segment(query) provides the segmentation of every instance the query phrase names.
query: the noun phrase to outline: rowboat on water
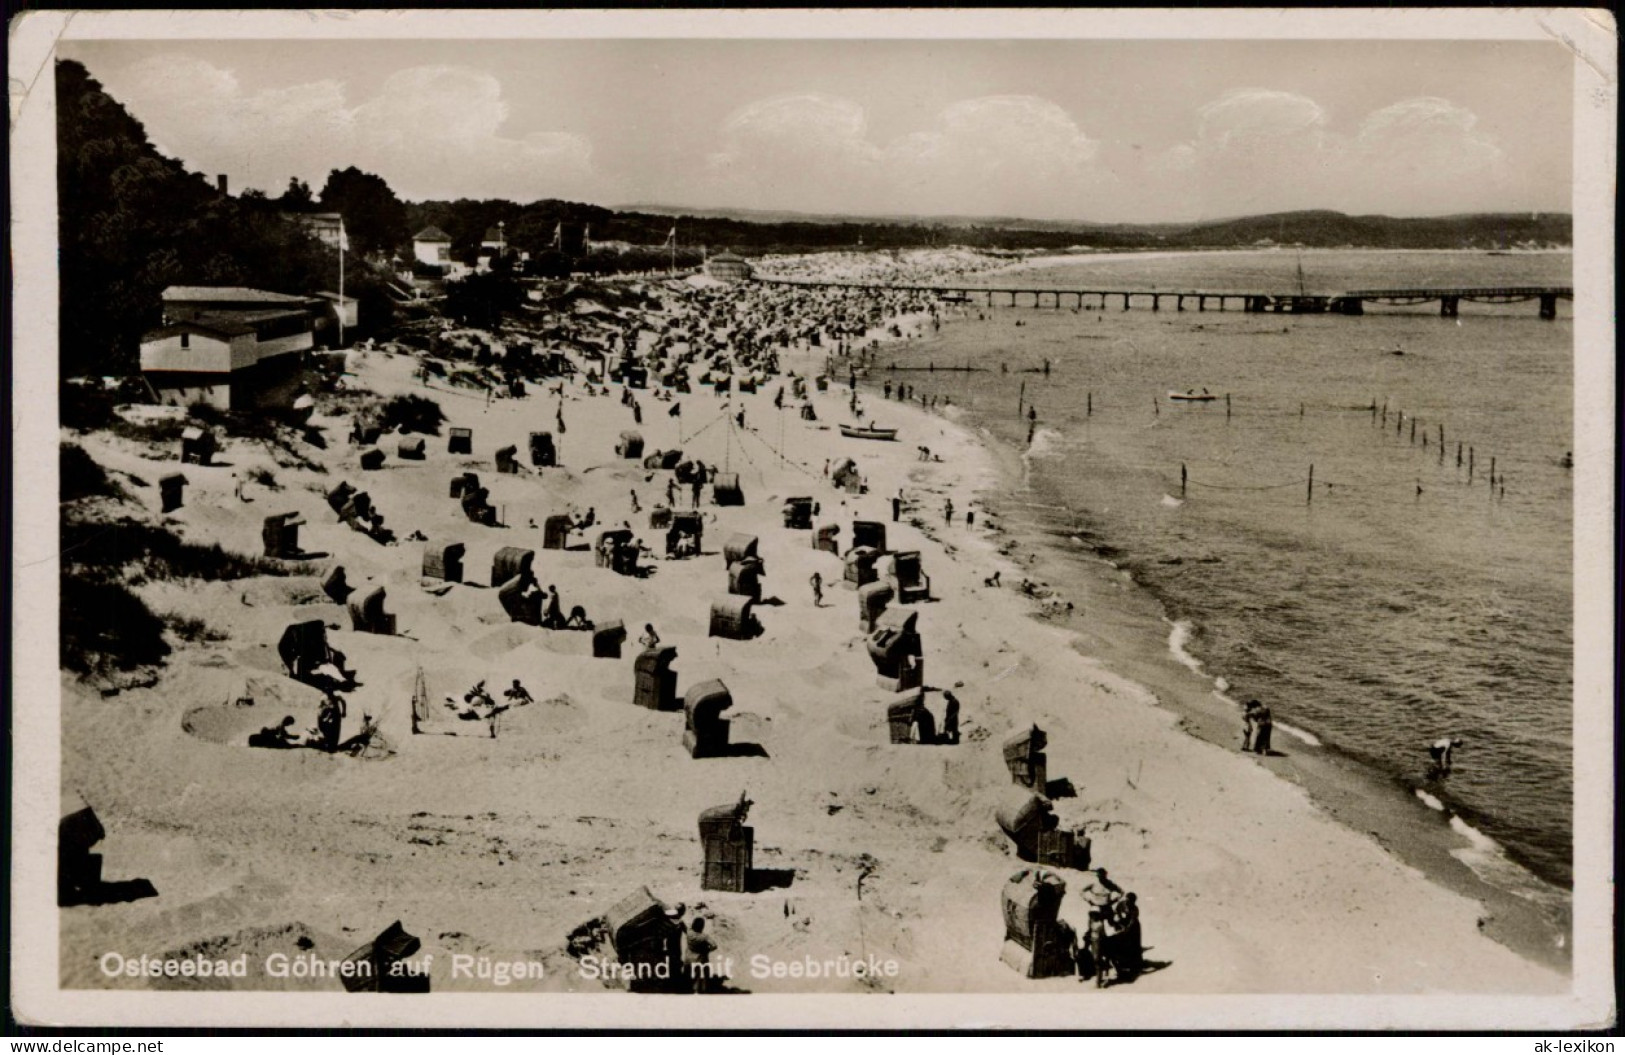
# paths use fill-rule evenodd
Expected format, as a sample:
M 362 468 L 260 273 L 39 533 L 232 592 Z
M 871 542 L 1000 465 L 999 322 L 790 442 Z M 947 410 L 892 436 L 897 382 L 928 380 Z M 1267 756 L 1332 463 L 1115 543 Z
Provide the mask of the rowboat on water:
M 891 441 L 895 439 L 898 430 L 894 428 L 890 429 L 867 426 L 840 424 L 839 429 L 842 435 L 850 438 Z
M 1217 396 L 1209 393 L 1205 388 L 1200 391 L 1190 390 L 1183 392 L 1168 391 L 1167 397 L 1170 401 L 1181 402 L 1204 402 L 1216 400 Z

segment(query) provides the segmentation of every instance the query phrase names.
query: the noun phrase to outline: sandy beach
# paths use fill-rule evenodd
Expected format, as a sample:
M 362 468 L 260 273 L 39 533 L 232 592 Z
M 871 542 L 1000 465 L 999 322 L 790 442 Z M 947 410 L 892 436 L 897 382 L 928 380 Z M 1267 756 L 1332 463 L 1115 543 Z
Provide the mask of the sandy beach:
M 778 378 L 743 396 L 696 385 L 677 417 L 649 398 L 639 425 L 614 385 L 588 396 L 578 378 L 564 383 L 558 468 L 498 476 L 492 454 L 554 424 L 558 396 L 495 399 L 417 377 L 418 359 L 400 352 L 352 351 L 346 384 L 384 396 L 413 393 L 435 399 L 452 427 L 473 429 L 472 455 L 448 454 L 445 428 L 420 462 L 401 460 L 386 435 L 384 468 L 363 473 L 344 416 L 317 417 L 329 446 L 305 452 L 322 471 L 277 465 L 263 444 L 231 439 L 214 467 L 188 466 L 186 505 L 161 519 L 149 488 L 145 514 L 191 540 L 258 554 L 261 517 L 297 511 L 313 575 L 221 582 L 151 582 L 140 593 L 155 610 L 202 620 L 226 639 L 178 645 L 156 683 L 111 695 L 63 677 L 62 785 L 92 804 L 106 828 L 104 875 L 151 879 L 157 898 L 61 911 L 62 986 L 220 988 L 219 980 L 108 978 L 105 955 L 343 957 L 398 918 L 434 958 L 435 991 L 492 990 L 491 978 L 453 976 L 452 956 L 542 962 L 545 975 L 510 988 L 590 992 L 622 987 L 586 972 L 568 948 L 570 934 L 640 887 L 711 919 L 719 956 L 734 959 L 733 988 L 752 992 L 1079 993 L 1104 1001 L 1125 993 L 1563 993 L 1569 980 L 1481 934 L 1482 905 L 1435 885 L 1363 834 L 1340 825 L 1264 762 L 1190 736 L 1149 691 L 1074 650 L 1072 634 L 1040 619 L 996 522 L 963 519 L 997 480 L 994 453 L 944 416 L 869 398 L 873 418 L 900 431 L 892 444 L 842 437 L 834 424 L 849 420 L 845 379 L 811 395 L 816 422 L 773 404 Z M 1076 787 L 1055 812 L 1092 838 L 1092 863 L 1140 900 L 1148 971 L 1102 993 L 1070 976 L 1029 981 L 1000 961 L 1002 885 L 1022 867 L 993 817 L 1012 789 L 999 744 L 1033 722 L 1049 733 L 1049 774 Z M 959 744 L 894 745 L 842 562 L 781 522 L 783 500 L 804 494 L 841 528 L 844 553 L 853 519 L 886 521 L 889 549 L 920 551 L 933 599 L 918 605 L 928 707 L 941 720 L 944 688 L 963 701 Z M 740 476 L 744 506 L 705 505 L 703 553 L 692 560 L 654 559 L 641 579 L 595 566 L 591 542 L 621 521 L 659 551 L 648 510 L 665 499 L 666 477 L 614 451 L 624 429 Z M 349 698 L 348 735 L 370 714 L 393 753 L 383 759 L 248 748 L 247 735 L 292 713 L 300 730 L 312 724 L 321 693 L 286 677 L 274 646 L 285 625 L 320 618 L 360 679 Z M 734 757 L 691 759 L 682 746 L 683 715 L 633 706 L 633 656 L 645 623 L 677 650 L 678 691 L 717 678 L 732 692 Z M 490 580 L 499 547 L 535 549 L 537 578 L 597 622 L 622 619 L 630 635 L 621 659 L 592 659 L 588 634 L 511 623 Z M 774 878 L 756 894 L 703 891 L 697 816 L 747 794 L 758 868 Z M 760 637 L 742 642 L 707 637 L 708 606 L 728 590 L 722 543 L 736 532 L 757 536 L 765 568 Z M 518 677 L 536 702 L 503 712 L 494 727 L 446 719 L 461 735 L 412 735 L 411 696 L 420 667 L 435 707 L 483 679 L 495 694 Z M 383 585 L 397 634 L 357 634 L 319 585 L 335 563 L 362 592 Z M 342 479 L 366 490 L 401 539 L 386 547 L 338 522 L 323 494 Z M 756 977 L 751 957 L 780 961 L 895 960 L 896 972 L 875 977 Z M 161 470 L 136 444 L 97 433 L 71 437 L 107 469 L 151 479 Z M 467 545 L 463 584 L 424 581 L 416 532 Z M 446 488 L 462 471 L 478 472 L 505 527 L 470 523 Z M 593 508 L 597 524 L 565 551 L 542 549 L 543 518 Z M 257 969 L 230 988 L 337 990 L 337 981 L 268 977 Z M 805 377 L 822 372 L 827 347 L 781 352 L 782 368 Z M 868 493 L 835 490 L 824 467 L 854 458 Z M 1073 917 L 1092 874 L 1054 868 L 1069 884 L 1062 918 Z M 232 473 L 271 470 L 278 489 L 253 484 L 239 501 Z M 893 524 L 890 498 L 902 491 L 903 519 Z M 821 607 L 808 584 L 814 572 L 825 582 Z

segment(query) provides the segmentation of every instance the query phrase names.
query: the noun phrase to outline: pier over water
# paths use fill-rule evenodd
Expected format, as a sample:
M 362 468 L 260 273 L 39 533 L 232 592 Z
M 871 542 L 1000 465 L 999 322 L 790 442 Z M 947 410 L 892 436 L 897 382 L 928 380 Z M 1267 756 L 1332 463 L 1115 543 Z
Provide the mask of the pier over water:
M 1177 311 L 1236 310 L 1255 313 L 1363 315 L 1367 302 L 1407 306 L 1439 301 L 1442 317 L 1457 317 L 1461 301 L 1496 304 L 1536 301 L 1541 319 L 1555 319 L 1557 299 L 1573 300 L 1573 286 L 1540 287 L 1420 288 L 1355 290 L 1334 294 L 1119 290 L 1076 290 L 900 285 L 787 279 L 757 276 L 755 280 L 766 284 L 831 289 L 869 289 L 930 294 L 952 302 L 975 303 L 979 301 L 990 307 L 1008 300 L 1007 306 L 1060 309 L 1067 306 L 1105 310 L 1113 305 L 1125 311 L 1137 306 L 1159 312 L 1167 302 Z

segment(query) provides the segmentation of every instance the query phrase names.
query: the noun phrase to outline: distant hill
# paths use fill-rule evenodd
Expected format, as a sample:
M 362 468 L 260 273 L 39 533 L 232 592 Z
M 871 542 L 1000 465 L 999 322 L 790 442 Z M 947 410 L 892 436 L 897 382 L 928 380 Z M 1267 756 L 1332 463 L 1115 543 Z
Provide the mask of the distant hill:
M 809 228 L 836 228 L 862 235 L 864 246 L 893 248 L 895 238 L 912 236 L 913 244 L 953 243 L 1008 248 L 1058 248 L 1081 244 L 1106 248 L 1161 247 L 1238 247 L 1262 244 L 1302 245 L 1308 247 L 1433 248 L 1509 248 L 1520 245 L 1565 246 L 1572 244 L 1572 216 L 1567 213 L 1500 213 L 1411 218 L 1348 215 L 1330 210 L 1299 211 L 1201 222 L 1148 224 L 1047 221 L 1008 217 L 954 217 L 858 216 L 741 209 L 697 209 L 641 204 L 615 210 L 617 216 L 672 217 L 703 229 L 719 223 L 728 225 L 731 233 L 742 233 L 736 225 L 748 225 L 770 240 L 794 232 L 805 238 Z

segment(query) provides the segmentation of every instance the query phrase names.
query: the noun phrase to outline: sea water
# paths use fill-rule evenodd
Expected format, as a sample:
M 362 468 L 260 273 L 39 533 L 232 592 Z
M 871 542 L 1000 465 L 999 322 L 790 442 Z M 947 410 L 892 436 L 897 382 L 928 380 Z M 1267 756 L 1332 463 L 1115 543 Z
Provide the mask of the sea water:
M 1164 614 L 1165 647 L 1210 678 L 1224 699 L 1263 699 L 1274 711 L 1277 746 L 1320 745 L 1416 792 L 1417 808 L 1438 808 L 1471 843 L 1479 875 L 1506 887 L 1533 876 L 1564 889 L 1571 884 L 1572 716 L 1572 474 L 1573 333 L 1567 301 L 1555 321 L 1539 319 L 1536 304 L 1462 304 L 1457 318 L 1441 317 L 1438 302 L 1406 308 L 1370 304 L 1362 317 L 1223 312 L 1139 300 L 1126 312 L 1119 298 L 1053 307 L 970 304 L 949 309 L 939 332 L 877 352 L 869 382 L 907 383 L 1023 453 L 1027 476 L 1007 512 L 1078 561 L 1106 559 L 1152 594 Z M 1347 289 L 1568 285 L 1573 260 L 1561 253 L 1277 251 L 1106 255 L 984 277 L 978 286 L 1059 289 L 1333 293 Z M 1426 746 L 1443 735 L 1465 739 L 1449 777 L 1430 776 Z M 1205 389 L 1219 398 L 1207 403 L 1171 403 L 1169 392 Z M 871 416 L 885 419 L 879 392 L 869 395 Z

